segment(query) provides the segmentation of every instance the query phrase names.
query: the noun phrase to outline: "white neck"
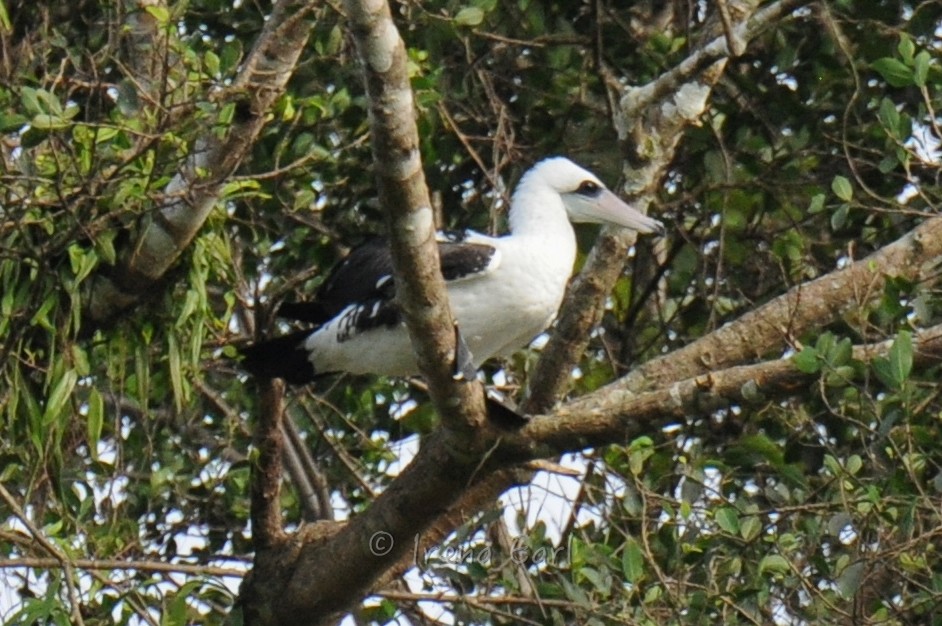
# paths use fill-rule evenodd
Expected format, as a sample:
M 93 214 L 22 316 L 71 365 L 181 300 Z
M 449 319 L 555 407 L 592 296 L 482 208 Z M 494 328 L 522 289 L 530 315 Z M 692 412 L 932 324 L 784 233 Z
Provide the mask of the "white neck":
M 516 236 L 538 236 L 550 239 L 558 237 L 569 238 L 575 237 L 562 200 L 559 194 L 545 185 L 541 180 L 528 176 L 524 176 L 513 195 L 508 220 L 511 233 Z
M 559 194 L 540 181 L 525 176 L 514 193 L 508 218 L 511 237 L 514 247 L 524 256 L 530 258 L 534 271 L 552 276 L 570 276 L 577 252 L 576 237 Z

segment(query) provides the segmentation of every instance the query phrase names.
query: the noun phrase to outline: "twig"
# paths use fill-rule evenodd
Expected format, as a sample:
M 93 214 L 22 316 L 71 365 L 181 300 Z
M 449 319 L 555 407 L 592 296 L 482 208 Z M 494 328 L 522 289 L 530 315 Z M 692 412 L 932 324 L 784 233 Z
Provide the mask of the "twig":
M 103 559 L 75 559 L 70 561 L 72 567 L 82 570 L 127 570 L 145 572 L 176 573 L 214 577 L 232 577 L 241 578 L 246 575 L 246 571 L 237 569 L 217 566 L 177 563 L 169 563 L 160 561 Z M 44 568 L 49 569 L 64 566 L 63 562 L 57 558 L 27 557 L 0 559 L 0 569 L 23 568 Z
M 0 482 L 0 497 L 12 511 L 15 516 L 24 524 L 37 543 L 53 557 L 53 561 L 57 563 L 63 570 L 66 585 L 70 603 L 70 617 L 74 624 L 82 626 L 84 622 L 81 611 L 81 605 L 74 579 L 75 575 L 72 562 L 69 556 L 49 540 L 41 530 L 37 527 L 33 523 L 10 492 Z

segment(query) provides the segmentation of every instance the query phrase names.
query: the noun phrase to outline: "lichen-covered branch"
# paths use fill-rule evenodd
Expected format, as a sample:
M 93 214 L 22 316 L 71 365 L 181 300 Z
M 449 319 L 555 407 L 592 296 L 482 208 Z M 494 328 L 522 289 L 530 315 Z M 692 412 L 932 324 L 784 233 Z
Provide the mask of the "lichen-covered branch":
M 673 160 L 676 146 L 688 126 L 697 121 L 704 111 L 713 86 L 720 77 L 725 64 L 713 64 L 728 55 L 726 34 L 718 33 L 715 38 L 694 49 L 678 66 L 647 85 L 625 88 L 620 95 L 619 106 L 612 116 L 627 158 L 625 191 L 635 199 L 636 206 L 647 207 L 653 201 L 659 184 Z M 533 373 L 525 409 L 529 412 L 547 411 L 565 391 L 571 368 L 587 347 L 591 330 L 600 320 L 605 299 L 621 274 L 627 250 L 635 241 L 635 234 L 618 229 L 606 228 L 592 250 L 582 271 L 571 287 L 562 306 L 556 328 Z M 747 5 L 736 15 L 735 36 L 743 45 L 774 25 L 784 14 L 808 1 L 781 0 L 752 15 Z
M 194 141 L 189 157 L 163 191 L 164 202 L 152 212 L 149 220 L 145 222 L 128 250 L 119 251 L 119 264 L 110 272 L 97 274 L 90 281 L 85 296 L 85 318 L 90 326 L 96 326 L 138 303 L 156 287 L 199 231 L 218 199 L 222 184 L 248 155 L 274 101 L 283 93 L 308 38 L 308 16 L 316 2 L 312 0 L 278 2 L 269 20 L 233 84 L 224 97 L 246 104 L 246 115 L 232 125 L 224 139 L 217 139 L 212 128 Z
M 518 455 L 522 460 L 580 450 L 589 447 L 627 441 L 638 435 L 651 432 L 667 421 L 708 413 L 735 404 L 753 404 L 790 396 L 818 378 L 820 374 L 810 374 L 800 371 L 790 359 L 784 358 L 747 365 L 740 365 L 698 375 L 674 382 L 668 382 L 638 395 L 629 391 L 599 390 L 561 407 L 551 415 L 536 417 L 522 430 L 504 439 L 498 454 L 506 451 L 511 456 Z M 942 361 L 942 324 L 917 332 L 913 338 L 914 366 L 923 367 Z M 854 359 L 867 363 L 889 352 L 893 340 L 854 346 L 852 354 Z
M 484 395 L 477 381 L 457 381 L 452 377 L 455 348 L 453 321 L 439 265 L 434 218 L 422 167 L 412 90 L 409 82 L 405 47 L 393 22 L 386 0 L 348 0 L 345 4 L 362 62 L 370 105 L 373 153 L 381 203 L 387 214 L 397 290 L 397 301 L 403 312 L 421 372 L 428 381 L 430 396 L 446 427 L 465 434 L 484 424 Z
M 797 338 L 809 331 L 831 323 L 853 307 L 863 306 L 883 295 L 883 288 L 888 277 L 898 277 L 917 282 L 937 273 L 937 265 L 942 254 L 942 218 L 936 217 L 927 220 L 897 240 L 863 259 L 816 279 L 796 286 L 780 296 L 690 344 L 668 354 L 648 361 L 609 385 L 612 391 L 638 391 L 662 386 L 670 381 L 694 376 L 783 351 Z
M 772 401 L 792 396 L 814 382 L 820 375 L 801 372 L 790 359 L 778 359 L 733 367 L 672 382 L 638 395 L 629 391 L 599 390 L 565 405 L 550 414 L 535 416 L 524 428 L 496 439 L 491 454 L 470 472 L 466 466 L 455 465 L 440 431 L 427 441 L 415 459 L 373 506 L 327 539 L 303 546 L 289 568 L 293 572 L 273 622 L 286 625 L 328 623 L 373 587 L 414 565 L 414 552 L 438 540 L 466 518 L 490 504 L 499 493 L 530 475 L 515 468 L 525 461 L 601 445 L 625 442 L 636 436 L 659 429 L 666 421 L 708 413 L 730 405 Z M 942 324 L 916 333 L 913 341 L 915 367 L 925 367 L 942 361 Z M 865 363 L 888 353 L 892 341 L 854 346 L 852 357 Z

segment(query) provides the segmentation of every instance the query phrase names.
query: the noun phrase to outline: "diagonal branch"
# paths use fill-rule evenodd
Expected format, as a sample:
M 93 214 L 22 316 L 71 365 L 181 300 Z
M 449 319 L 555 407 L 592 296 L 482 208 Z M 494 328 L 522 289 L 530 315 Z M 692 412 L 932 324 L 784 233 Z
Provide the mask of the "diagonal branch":
M 660 427 L 668 421 L 706 413 L 731 404 L 752 404 L 790 397 L 820 377 L 800 371 L 790 359 L 775 359 L 754 364 L 737 366 L 673 382 L 640 394 L 599 390 L 563 406 L 551 414 L 534 416 L 525 427 L 496 440 L 492 453 L 474 472 L 451 468 L 448 446 L 438 431 L 426 442 L 415 459 L 368 511 L 356 517 L 326 542 L 303 547 L 277 615 L 280 624 L 312 624 L 329 622 L 362 596 L 372 580 L 380 585 L 412 566 L 426 543 L 437 541 L 438 526 L 426 531 L 425 522 L 456 501 L 459 495 L 465 517 L 492 503 L 494 497 L 520 477 L 513 467 L 524 461 L 581 450 L 586 447 L 619 443 Z M 913 340 L 915 366 L 922 368 L 942 363 L 942 324 L 917 332 Z M 865 363 L 888 353 L 892 341 L 854 346 L 852 357 Z M 458 508 L 452 505 L 447 513 L 454 524 Z
M 863 306 L 882 296 L 887 277 L 897 277 L 913 282 L 923 281 L 936 274 L 942 252 L 942 217 L 934 217 L 927 220 L 906 234 L 863 259 L 811 281 L 795 286 L 787 292 L 690 344 L 667 355 L 650 360 L 607 387 L 614 392 L 638 391 L 663 385 L 672 380 L 701 374 L 758 358 L 770 353 L 783 351 L 798 337 L 809 331 L 829 324 L 854 307 Z
M 673 160 L 676 146 L 687 127 L 696 121 L 705 110 L 712 87 L 721 76 L 723 65 L 709 66 L 728 55 L 726 35 L 720 35 L 694 51 L 676 67 L 647 85 L 625 89 L 613 117 L 631 167 L 625 169 L 627 191 L 636 198 L 636 205 L 646 208 L 654 199 L 660 182 Z M 602 318 L 604 301 L 621 274 L 627 249 L 634 243 L 635 234 L 606 227 L 591 251 L 583 269 L 567 293 L 555 330 L 531 376 L 532 384 L 524 407 L 527 412 L 547 411 L 566 390 L 570 370 L 587 347 L 591 330 Z M 784 15 L 807 0 L 780 0 L 751 16 L 744 12 L 734 28 L 737 38 L 743 45 L 771 27 Z
M 234 82 L 224 97 L 247 105 L 247 116 L 232 126 L 224 139 L 216 139 L 212 128 L 194 141 L 190 156 L 164 190 L 164 202 L 154 210 L 149 221 L 145 223 L 130 250 L 124 251 L 118 265 L 109 273 L 99 273 L 91 279 L 85 297 L 85 316 L 92 326 L 98 326 L 125 310 L 138 304 L 154 290 L 200 229 L 217 201 L 223 183 L 248 155 L 272 105 L 283 92 L 307 40 L 309 32 L 307 19 L 317 0 L 287 0 L 276 4 L 272 15 Z
M 660 386 L 640 394 L 597 391 L 562 407 L 551 415 L 534 417 L 522 430 L 504 438 L 495 456 L 505 455 L 518 461 L 576 451 L 589 447 L 627 440 L 655 430 L 669 421 L 707 413 L 735 404 L 756 404 L 789 397 L 821 377 L 819 373 L 809 374 L 798 369 L 790 359 L 784 358 L 747 365 L 741 365 L 690 377 L 676 382 L 663 381 Z M 913 336 L 914 367 L 928 367 L 942 362 L 942 324 L 918 332 Z M 852 358 L 868 364 L 878 357 L 885 357 L 893 344 L 892 339 L 879 342 L 853 346 Z
M 406 51 L 385 0 L 348 0 L 345 4 L 362 61 L 370 107 L 373 153 L 381 204 L 385 209 L 390 235 L 398 303 L 404 314 L 421 372 L 427 380 L 432 401 L 445 426 L 463 435 L 484 424 L 484 395 L 477 381 L 455 381 L 450 365 L 455 358 L 455 341 L 452 318 L 440 269 L 433 212 L 422 169 L 412 90 L 408 78 Z M 456 440 L 456 448 L 471 456 L 480 450 L 468 450 L 467 437 L 462 444 Z

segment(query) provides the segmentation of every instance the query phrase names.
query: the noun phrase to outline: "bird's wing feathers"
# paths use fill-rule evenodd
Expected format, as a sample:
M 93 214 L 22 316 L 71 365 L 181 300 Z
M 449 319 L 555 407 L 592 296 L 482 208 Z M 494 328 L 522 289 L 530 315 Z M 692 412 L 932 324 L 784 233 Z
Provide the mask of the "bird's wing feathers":
M 314 300 L 307 302 L 284 302 L 277 311 L 280 317 L 317 325 L 321 325 L 342 314 L 349 333 L 380 325 L 391 325 L 399 321 L 395 303 L 395 289 L 391 254 L 387 240 L 378 238 L 369 241 L 356 248 L 336 266 L 318 290 Z M 441 271 L 446 282 L 466 280 L 485 275 L 496 269 L 500 262 L 500 252 L 483 237 L 457 233 L 439 234 L 438 240 Z
M 352 303 L 365 302 L 385 295 L 380 282 L 383 277 L 392 274 L 392 260 L 387 241 L 381 238 L 374 238 L 355 248 L 339 263 L 335 266 L 321 285 L 312 301 L 302 302 L 283 302 L 278 310 L 278 315 L 283 318 L 320 325 L 334 318 Z

